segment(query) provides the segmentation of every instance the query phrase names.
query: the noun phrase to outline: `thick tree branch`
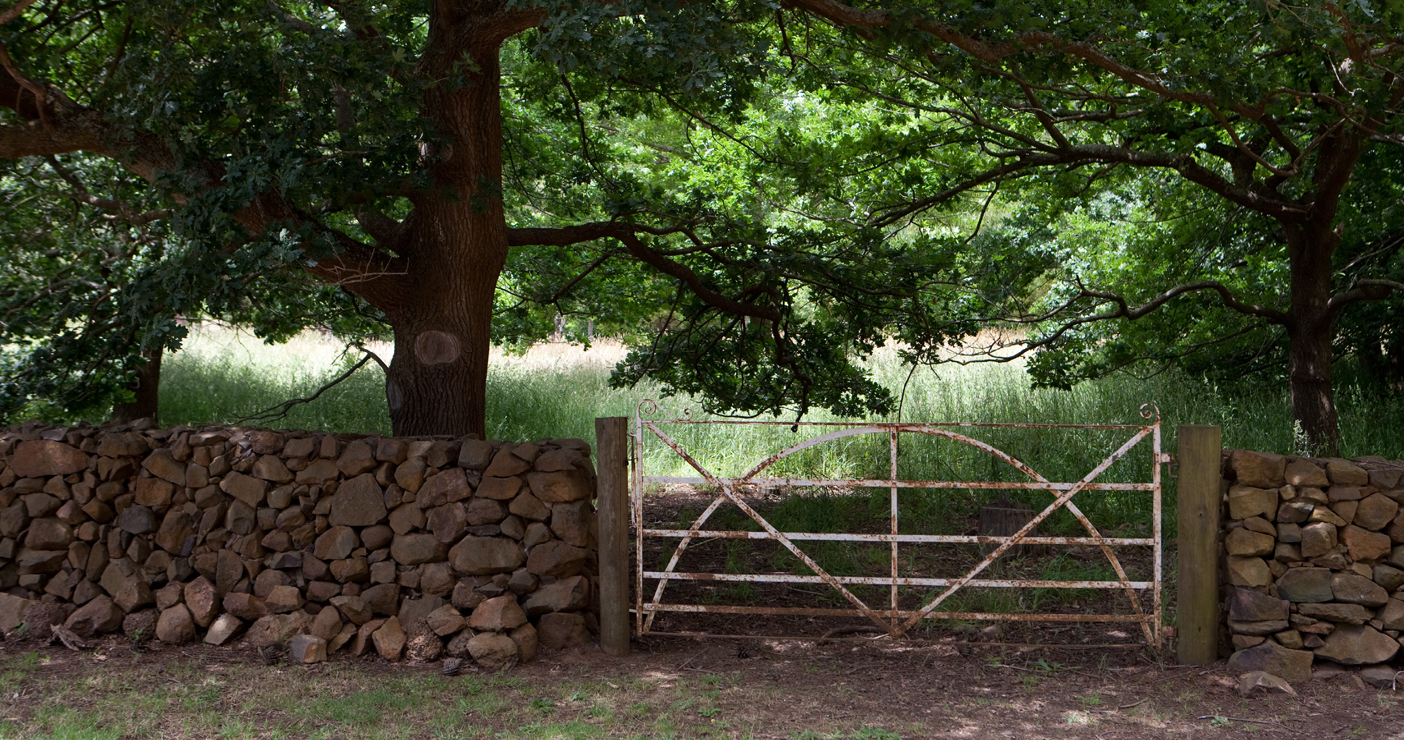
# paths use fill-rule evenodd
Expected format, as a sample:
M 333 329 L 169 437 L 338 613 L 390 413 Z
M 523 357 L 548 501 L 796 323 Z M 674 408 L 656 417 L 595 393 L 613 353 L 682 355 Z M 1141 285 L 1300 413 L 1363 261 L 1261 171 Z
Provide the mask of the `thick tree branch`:
M 1179 296 L 1204 291 L 1216 292 L 1224 306 L 1240 313 L 1261 318 L 1272 324 L 1285 325 L 1290 321 L 1285 312 L 1239 300 L 1227 287 L 1217 281 L 1205 280 L 1176 286 L 1160 294 L 1143 304 L 1134 307 L 1125 297 L 1114 293 L 1084 289 L 1075 294 L 1061 305 L 1042 314 L 1010 318 L 1006 317 L 984 319 L 983 322 L 1003 321 L 1018 324 L 1038 324 L 1048 322 L 1069 311 L 1073 305 L 1085 298 L 1092 298 L 1098 303 L 1112 303 L 1115 307 L 1110 310 L 1069 320 L 1056 327 L 1051 333 L 1037 340 L 1019 343 L 1020 349 L 1013 353 L 996 357 L 993 361 L 1005 362 L 1015 360 L 1036 350 L 1051 346 L 1075 328 L 1092 323 L 1117 319 L 1136 320 L 1153 312 Z
M 0 106 L 8 107 L 29 124 L 0 126 L 0 157 L 48 156 L 81 151 L 112 158 L 140 177 L 154 184 L 163 173 L 182 172 L 193 175 L 209 190 L 223 185 L 224 168 L 212 161 L 181 164 L 158 136 L 143 132 L 131 135 L 114 128 L 98 113 L 78 105 L 56 88 L 45 84 L 43 95 L 22 96 L 21 91 L 28 91 L 14 74 L 0 74 Z M 249 232 L 256 235 L 277 224 L 309 227 L 336 247 L 334 253 L 303 265 L 308 272 L 333 284 L 347 286 L 383 310 L 403 297 L 399 278 L 405 271 L 400 262 L 324 225 L 292 206 L 275 188 L 256 195 L 251 203 L 231 215 Z M 193 193 L 171 193 L 172 199 L 184 204 Z
M 355 212 L 355 217 L 362 229 L 374 239 L 380 246 L 394 250 L 401 241 L 405 230 L 404 224 L 394 220 L 377 210 L 368 208 L 364 208 Z
M 0 126 L 0 158 L 16 159 L 28 156 L 54 155 L 82 151 L 104 154 L 110 154 L 95 133 L 86 126 L 76 125 L 53 127 L 40 127 L 37 123 L 30 125 L 16 125 Z M 0 97 L 4 94 L 3 85 L 0 85 Z
M 509 244 L 513 246 L 566 246 L 602 238 L 612 238 L 622 242 L 630 255 L 662 273 L 677 279 L 709 306 L 730 314 L 778 322 L 784 318 L 777 308 L 731 299 L 708 287 L 692 269 L 649 247 L 639 238 L 639 234 L 662 235 L 683 232 L 682 228 L 664 229 L 614 222 L 595 222 L 572 227 L 508 229 Z
M 29 7 L 34 4 L 38 0 L 19 0 L 15 5 L 0 14 L 0 25 L 3 25 L 17 18 Z
M 66 169 L 52 156 L 46 156 L 46 160 L 55 173 L 73 188 L 73 192 L 65 195 L 74 200 L 115 215 L 133 226 L 142 226 L 171 215 L 169 209 L 153 209 L 142 212 L 138 212 L 128 204 L 120 200 L 94 196 L 76 175 Z
M 1176 170 L 1186 178 L 1241 206 L 1276 218 L 1295 220 L 1306 216 L 1307 209 L 1290 201 L 1269 197 L 1252 189 L 1229 182 L 1215 172 L 1197 163 L 1191 154 L 1141 152 L 1126 148 L 1100 145 L 1080 145 L 1048 152 L 1015 152 L 1016 160 L 982 172 L 932 195 L 884 212 L 872 224 L 876 226 L 891 225 L 913 214 L 951 200 L 963 193 L 985 184 L 1001 181 L 1029 170 L 1059 165 L 1074 165 L 1094 162 Z
M 1396 281 L 1383 279 L 1362 279 L 1354 282 L 1351 288 L 1330 298 L 1327 304 L 1327 312 L 1333 316 L 1348 305 L 1361 300 L 1381 300 L 1387 297 L 1391 292 L 1399 292 L 1404 293 L 1404 283 Z
M 1131 307 L 1125 298 L 1115 294 L 1084 291 L 1084 295 L 1118 303 L 1118 309 L 1106 318 L 1124 317 L 1131 320 L 1140 318 L 1154 311 L 1176 297 L 1194 292 L 1209 291 L 1217 293 L 1224 306 L 1240 313 L 1261 317 L 1273 323 L 1285 325 L 1288 321 L 1288 316 L 1285 312 L 1259 305 L 1244 303 L 1237 298 L 1228 287 L 1217 281 L 1207 280 L 1180 285 L 1167 290 L 1141 306 Z
M 278 7 L 279 14 L 286 25 L 295 30 L 305 34 L 311 35 L 319 31 L 318 27 L 307 21 L 299 17 L 285 8 Z

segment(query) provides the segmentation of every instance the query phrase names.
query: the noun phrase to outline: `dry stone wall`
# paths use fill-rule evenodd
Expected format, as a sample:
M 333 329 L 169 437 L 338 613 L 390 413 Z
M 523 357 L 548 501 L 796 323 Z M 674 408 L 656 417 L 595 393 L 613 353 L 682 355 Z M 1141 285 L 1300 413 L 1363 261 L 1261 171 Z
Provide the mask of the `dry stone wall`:
M 596 560 L 595 477 L 588 444 L 578 439 L 549 439 L 520 444 L 465 438 L 383 438 L 221 427 L 152 429 L 140 423 L 131 426 L 60 428 L 21 426 L 0 434 L 0 632 L 50 637 L 56 624 L 82 639 L 118 631 L 177 645 L 198 640 L 218 646 L 244 640 L 262 649 L 286 648 L 291 661 L 317 662 L 338 651 L 431 662 L 446 655 L 494 670 L 533 658 L 539 648 L 581 647 L 598 627 L 594 616 Z
M 1225 456 L 1224 614 L 1234 650 L 1228 666 L 1241 672 L 1263 670 L 1291 681 L 1312 678 L 1313 664 L 1361 666 L 1363 677 L 1389 683 L 1397 670 L 1390 662 L 1404 662 L 1404 516 L 1404 464 L 1371 457 L 1354 460 L 1301 458 L 1237 450 Z

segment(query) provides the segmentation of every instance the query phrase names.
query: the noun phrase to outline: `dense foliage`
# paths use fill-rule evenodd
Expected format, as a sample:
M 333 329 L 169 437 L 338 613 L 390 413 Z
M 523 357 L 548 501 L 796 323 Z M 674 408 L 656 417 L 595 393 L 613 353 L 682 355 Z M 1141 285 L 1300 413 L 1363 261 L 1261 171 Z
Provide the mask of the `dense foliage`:
M 587 341 L 591 331 L 626 336 L 633 349 L 614 382 L 652 377 L 725 413 L 888 413 L 895 400 L 861 366 L 875 347 L 896 340 L 911 364 L 939 362 L 984 327 L 1002 326 L 1045 384 L 1063 385 L 1143 361 L 1261 367 L 1288 379 L 1298 420 L 1318 446 L 1333 445 L 1332 345 L 1379 365 L 1370 326 L 1382 309 L 1361 307 L 1402 287 L 1392 262 L 1399 243 L 1400 4 L 1247 2 L 925 2 L 852 6 L 829 0 L 674 3 L 487 2 L 40 2 L 23 2 L 0 23 L 6 73 L 0 76 L 0 157 L 80 156 L 90 188 L 166 208 L 163 256 L 133 260 L 161 277 L 145 295 L 152 316 L 198 311 L 260 321 L 274 338 L 337 311 L 388 327 L 399 347 L 386 380 L 391 416 L 399 433 L 481 430 L 488 341 L 524 344 L 557 331 Z M 165 335 L 143 330 L 126 355 Z M 134 175 L 145 184 L 138 197 L 121 190 Z
M 985 306 L 984 323 L 1012 322 L 1033 332 L 1013 332 L 1006 358 L 1032 355 L 1038 380 L 1060 386 L 1141 360 L 1261 367 L 1286 378 L 1297 420 L 1314 448 L 1330 451 L 1338 442 L 1332 371 L 1333 351 L 1352 343 L 1361 356 L 1379 353 L 1359 330 L 1339 332 L 1356 324 L 1365 301 L 1390 300 L 1404 287 L 1393 264 L 1401 228 L 1399 155 L 1404 144 L 1404 46 L 1398 34 L 1403 6 L 1207 2 L 926 4 L 895 9 L 867 9 L 819 0 L 792 3 L 850 33 L 835 34 L 801 21 L 789 36 L 806 75 L 826 83 L 840 100 L 865 99 L 905 120 L 868 136 L 866 158 L 894 175 L 871 200 L 869 225 L 921 225 L 934 209 L 978 195 L 987 201 L 994 231 L 969 241 L 996 263 L 979 275 L 960 275 Z

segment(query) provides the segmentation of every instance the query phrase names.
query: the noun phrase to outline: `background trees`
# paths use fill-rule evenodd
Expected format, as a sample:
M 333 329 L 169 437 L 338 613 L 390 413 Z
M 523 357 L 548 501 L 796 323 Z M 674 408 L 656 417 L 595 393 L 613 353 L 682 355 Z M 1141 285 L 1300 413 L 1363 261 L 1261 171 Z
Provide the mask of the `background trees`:
M 134 184 L 98 160 L 60 162 L 53 157 L 8 164 L 0 180 L 0 198 L 5 208 L 0 224 L 0 341 L 9 348 L 4 356 L 5 378 L 0 388 L 0 412 L 30 411 L 71 413 L 112 406 L 115 417 L 155 416 L 160 362 L 164 348 L 177 344 L 184 330 L 175 323 L 179 298 L 162 295 L 157 284 L 170 247 L 164 221 L 167 212 L 155 206 L 143 183 Z M 114 191 L 95 195 L 81 179 L 93 175 Z
M 920 4 L 896 10 L 857 7 L 827 0 L 791 0 L 801 23 L 817 16 L 863 40 L 814 32 L 794 33 L 811 74 L 909 113 L 914 123 L 889 131 L 886 141 L 909 147 L 903 161 L 925 175 L 897 181 L 878 200 L 873 225 L 894 224 L 976 191 L 1018 199 L 1021 185 L 1037 182 L 1045 212 L 1057 213 L 1100 193 L 1119 191 L 1162 219 L 1171 210 L 1185 222 L 1152 238 L 1132 233 L 1088 263 L 1084 276 L 1065 271 L 1070 286 L 1033 295 L 1008 288 L 1031 284 L 1001 280 L 984 296 L 1007 318 L 1044 328 L 1023 350 L 1062 347 L 1040 359 L 1043 376 L 1068 378 L 1096 364 L 1069 358 L 1092 349 L 1101 363 L 1122 364 L 1129 344 L 1106 338 L 1112 330 L 1086 329 L 1092 321 L 1141 318 L 1184 295 L 1199 295 L 1240 316 L 1212 326 L 1180 327 L 1178 347 L 1159 353 L 1165 359 L 1194 345 L 1210 346 L 1270 325 L 1283 339 L 1294 414 L 1313 446 L 1331 451 L 1339 440 L 1332 383 L 1333 342 L 1343 313 L 1357 302 L 1382 299 L 1403 288 L 1387 267 L 1398 224 L 1403 48 L 1398 35 L 1400 8 L 1328 3 L 1091 3 Z M 1227 276 L 1241 261 L 1253 267 L 1249 277 Z M 1175 182 L 1126 170 L 1171 173 Z M 1099 285 L 1077 277 L 1120 278 Z M 1183 191 L 1179 183 L 1191 185 L 1209 198 Z

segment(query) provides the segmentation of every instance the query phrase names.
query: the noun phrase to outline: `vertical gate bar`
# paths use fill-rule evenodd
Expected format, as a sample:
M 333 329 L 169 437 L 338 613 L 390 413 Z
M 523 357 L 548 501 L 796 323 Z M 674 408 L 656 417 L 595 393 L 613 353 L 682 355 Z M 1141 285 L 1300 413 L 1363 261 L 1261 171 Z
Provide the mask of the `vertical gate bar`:
M 1163 645 L 1162 631 L 1163 627 L 1162 602 L 1162 559 L 1163 555 L 1162 538 L 1162 489 L 1161 472 L 1162 458 L 1161 421 L 1158 416 L 1154 424 L 1152 480 L 1153 486 L 1153 578 L 1152 604 L 1155 648 L 1158 652 Z
M 598 518 L 599 530 L 597 551 L 600 598 L 600 646 L 607 655 L 621 657 L 627 655 L 630 647 L 629 602 L 630 581 L 628 548 L 630 503 L 628 498 L 629 474 L 627 464 L 628 420 L 625 416 L 596 418 Z
M 1218 540 L 1221 510 L 1221 429 L 1216 426 L 1186 426 L 1178 426 L 1177 435 L 1179 470 L 1177 493 L 1177 543 L 1178 559 L 1177 582 L 1177 658 L 1182 665 L 1207 665 L 1217 660 L 1218 618 Z
M 890 430 L 890 479 L 893 484 L 890 489 L 890 524 L 891 534 L 899 534 L 898 517 L 898 489 L 896 485 L 898 473 L 898 431 L 895 427 Z M 892 620 L 894 625 L 899 618 L 898 589 L 897 580 L 899 576 L 898 560 L 899 556 L 899 544 L 894 540 L 890 545 L 892 583 L 890 589 L 890 604 L 892 612 Z
M 644 524 L 643 511 L 643 489 L 644 437 L 640 410 L 636 409 L 633 444 L 632 445 L 634 480 L 631 500 L 635 525 L 636 559 L 635 596 L 635 634 L 640 636 L 644 634 L 643 579 L 644 566 L 643 557 Z

